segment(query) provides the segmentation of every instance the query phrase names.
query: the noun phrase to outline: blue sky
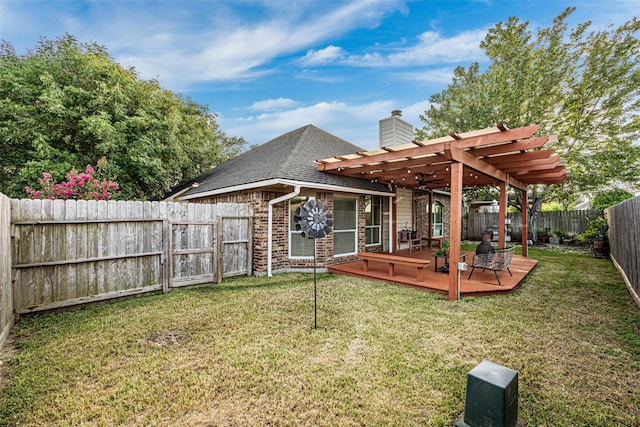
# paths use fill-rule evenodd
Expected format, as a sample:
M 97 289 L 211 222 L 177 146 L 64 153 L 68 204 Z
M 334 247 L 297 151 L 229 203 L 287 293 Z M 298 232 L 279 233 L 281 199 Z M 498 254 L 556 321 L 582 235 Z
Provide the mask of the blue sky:
M 418 116 L 428 107 L 429 96 L 446 88 L 457 65 L 467 66 L 474 61 L 487 65 L 479 44 L 490 27 L 512 15 L 531 23 L 531 28 L 548 27 L 554 18 L 568 6 L 578 7 L 569 22 L 574 25 L 591 19 L 595 28 L 620 24 L 640 14 L 640 0 L 577 0 L 573 2 L 554 0 L 311 0 L 192 0 L 134 1 L 0 0 L 0 38 L 11 43 L 20 54 L 35 47 L 41 37 L 54 39 L 68 33 L 85 42 L 96 42 L 106 47 L 114 60 L 125 66 L 134 66 L 143 79 L 157 78 L 165 88 L 187 96 L 218 114 L 218 124 L 228 135 L 244 137 L 249 144 L 261 144 L 279 135 L 310 123 L 366 149 L 374 149 L 378 143 L 378 120 L 389 116 L 393 109 L 403 109 L 403 118 L 417 127 L 423 126 Z

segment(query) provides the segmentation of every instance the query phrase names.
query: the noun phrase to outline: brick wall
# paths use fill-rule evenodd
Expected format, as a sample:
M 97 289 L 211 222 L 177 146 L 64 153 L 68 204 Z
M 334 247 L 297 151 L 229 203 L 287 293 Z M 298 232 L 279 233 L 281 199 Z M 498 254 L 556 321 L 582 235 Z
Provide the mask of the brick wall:
M 254 232 L 253 269 L 256 274 L 267 274 L 268 236 L 268 213 L 269 201 L 286 194 L 286 192 L 254 191 L 236 193 L 200 199 L 194 202 L 201 203 L 220 203 L 224 202 L 251 203 L 254 210 Z M 284 201 L 273 206 L 272 241 L 272 272 L 285 271 L 291 269 L 313 269 L 313 259 L 289 259 L 289 201 Z M 317 268 L 324 268 L 334 264 L 351 262 L 357 259 L 357 255 L 333 258 L 333 232 L 327 236 L 317 241 L 316 264 Z M 364 196 L 351 195 L 347 197 L 357 197 L 358 252 L 365 252 L 365 225 Z M 311 195 L 328 204 L 330 211 L 333 211 L 333 193 L 327 192 L 317 192 L 315 193 L 304 193 L 304 195 Z
M 415 196 L 416 220 L 417 228 L 424 236 L 428 235 L 428 208 L 429 197 L 427 193 Z M 432 200 L 434 202 L 439 202 L 443 204 L 443 234 L 445 239 L 449 239 L 450 209 L 450 196 L 444 195 L 434 192 Z

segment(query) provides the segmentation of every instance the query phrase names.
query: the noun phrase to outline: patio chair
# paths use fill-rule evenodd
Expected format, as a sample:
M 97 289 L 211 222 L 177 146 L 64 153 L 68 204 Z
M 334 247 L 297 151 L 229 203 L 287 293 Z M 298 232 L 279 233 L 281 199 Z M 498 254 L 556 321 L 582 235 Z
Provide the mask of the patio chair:
M 409 252 L 411 253 L 413 249 L 417 248 L 422 249 L 422 240 L 419 231 L 398 231 L 398 250 L 400 250 L 401 244 L 407 242 L 409 243 Z
M 480 268 L 484 271 L 489 270 L 493 271 L 500 286 L 501 284 L 498 274 L 498 271 L 507 270 L 512 277 L 512 274 L 509 268 L 516 247 L 512 247 L 507 249 L 499 249 L 492 253 L 480 254 L 474 255 L 471 266 L 472 268 L 468 278 L 470 280 L 473 273 L 476 268 Z

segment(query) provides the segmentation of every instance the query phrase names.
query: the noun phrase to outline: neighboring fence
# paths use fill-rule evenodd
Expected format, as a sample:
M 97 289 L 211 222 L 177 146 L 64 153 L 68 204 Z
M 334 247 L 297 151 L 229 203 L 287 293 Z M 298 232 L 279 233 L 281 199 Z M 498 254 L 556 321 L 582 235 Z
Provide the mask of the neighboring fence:
M 3 343 L 14 323 L 13 297 L 13 293 L 11 277 L 11 251 L 10 228 L 10 214 L 11 204 L 10 199 L 0 193 L 0 348 L 2 348 Z
M 538 230 L 547 231 L 554 231 L 558 230 L 568 233 L 578 234 L 584 231 L 591 220 L 602 214 L 602 210 L 584 210 L 582 211 L 547 211 L 539 213 L 537 220 L 537 226 Z M 468 240 L 480 240 L 483 232 L 490 230 L 498 225 L 498 213 L 470 213 L 463 216 L 462 238 Z M 522 216 L 520 212 L 515 213 L 508 213 L 506 217 L 512 221 L 508 226 L 510 235 L 512 240 L 521 240 L 522 220 Z
M 610 254 L 612 260 L 623 276 L 628 287 L 637 302 L 640 306 L 640 196 L 625 201 L 607 209 L 607 215 L 609 227 L 609 233 Z
M 189 204 L 191 203 L 39 200 L 11 200 L 11 225 L 14 310 L 18 313 L 37 311 L 161 290 L 166 292 L 175 287 L 214 282 L 237 274 L 251 274 L 252 231 L 252 212 L 248 204 Z

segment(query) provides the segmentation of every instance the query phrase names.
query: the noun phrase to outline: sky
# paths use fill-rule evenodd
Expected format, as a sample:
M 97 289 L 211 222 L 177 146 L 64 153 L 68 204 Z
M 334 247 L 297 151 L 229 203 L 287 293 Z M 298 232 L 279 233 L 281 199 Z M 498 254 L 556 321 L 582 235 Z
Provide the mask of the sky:
M 82 42 L 94 42 L 104 46 L 115 61 L 126 67 L 135 67 L 141 79 L 157 79 L 163 87 L 187 97 L 216 113 L 219 126 L 229 136 L 243 137 L 250 145 L 263 143 L 292 130 L 311 124 L 365 149 L 378 147 L 378 122 L 397 109 L 403 110 L 402 118 L 417 128 L 424 126 L 419 117 L 429 106 L 429 97 L 447 87 L 457 66 L 467 66 L 476 61 L 485 67 L 488 62 L 479 46 L 489 28 L 514 16 L 529 23 L 532 30 L 549 27 L 553 19 L 569 6 L 578 8 L 568 21 L 572 28 L 580 22 L 591 21 L 595 30 L 611 24 L 617 26 L 640 14 L 640 0 L 422 0 L 91 0 L 0 0 L 0 39 L 12 44 L 18 54 L 34 49 L 42 38 L 54 40 L 68 32 Z

